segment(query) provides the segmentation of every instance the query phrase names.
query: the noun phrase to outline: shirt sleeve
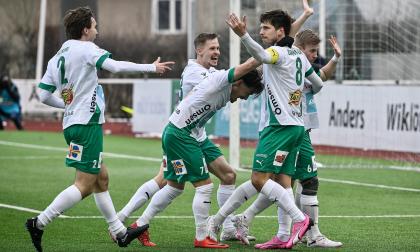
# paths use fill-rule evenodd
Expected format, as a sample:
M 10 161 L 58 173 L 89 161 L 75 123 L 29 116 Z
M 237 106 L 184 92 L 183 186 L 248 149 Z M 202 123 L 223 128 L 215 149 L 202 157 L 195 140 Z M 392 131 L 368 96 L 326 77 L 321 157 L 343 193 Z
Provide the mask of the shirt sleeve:
M 232 69 L 221 71 L 216 72 L 212 74 L 211 74 L 209 78 L 210 78 L 211 86 L 214 90 L 220 90 L 230 85 L 235 82 L 234 79 L 234 74 L 235 68 L 230 68 Z
M 38 86 L 39 88 L 47 91 L 51 93 L 54 93 L 57 88 L 56 86 L 56 82 L 54 80 L 53 73 L 51 68 L 51 64 L 49 61 L 47 68 L 47 69 Z
M 112 54 L 109 52 L 105 50 L 100 48 L 96 45 L 93 43 L 91 43 L 86 53 L 87 61 L 89 65 L 94 66 L 98 69 L 102 69 L 102 65 L 107 58 L 112 58 Z

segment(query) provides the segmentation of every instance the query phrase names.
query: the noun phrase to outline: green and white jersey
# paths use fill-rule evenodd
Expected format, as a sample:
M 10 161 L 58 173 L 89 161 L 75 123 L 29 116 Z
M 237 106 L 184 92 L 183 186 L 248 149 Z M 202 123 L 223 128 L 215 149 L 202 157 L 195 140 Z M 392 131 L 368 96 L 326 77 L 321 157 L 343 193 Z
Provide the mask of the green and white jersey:
M 315 101 L 315 98 L 312 89 L 312 83 L 306 78 L 305 77 L 304 84 L 302 100 L 302 108 L 304 117 L 304 121 L 305 129 L 315 129 L 319 128 L 319 122 L 317 109 Z M 320 74 L 319 71 L 316 71 L 319 77 Z
M 234 68 L 227 70 L 220 70 L 208 75 L 207 77 L 196 86 L 191 91 L 179 104 L 168 120 L 178 128 L 187 131 L 189 135 L 196 139 L 199 143 L 206 139 L 206 135 L 203 133 L 205 124 L 216 112 L 218 110 L 225 106 L 230 100 L 232 85 L 231 85 L 234 81 Z
M 298 48 L 293 46 L 292 48 L 273 46 L 265 50 L 271 55 L 271 64 L 263 64 L 263 77 L 265 84 L 265 88 L 262 97 L 261 115 L 259 131 L 270 125 L 294 125 L 303 126 L 304 124 L 302 113 L 302 106 L 301 102 L 302 92 L 304 85 L 304 78 L 313 72 L 311 65 L 304 54 Z
M 192 89 L 211 74 L 219 70 L 212 67 L 208 69 L 202 66 L 201 64 L 197 63 L 195 59 L 189 59 L 188 64 L 184 69 L 181 78 L 181 90 L 179 100 L 180 102 L 184 98 L 190 93 Z M 207 136 L 204 128 L 201 132 L 202 135 L 196 137 L 199 139 L 206 139 Z
M 65 110 L 63 118 L 63 129 L 75 124 L 101 124 L 105 122 L 104 116 L 105 104 L 102 90 L 98 83 L 97 69 L 100 69 L 106 58 L 110 57 L 110 53 L 100 48 L 92 42 L 76 40 L 68 40 L 62 46 L 55 56 L 48 62 L 47 70 L 42 79 L 39 87 L 52 93 L 58 90 L 65 105 Z
M 189 59 L 188 62 L 187 66 L 185 67 L 181 76 L 181 90 L 179 98 L 180 101 L 199 83 L 204 79 L 207 78 L 210 73 L 213 73 L 217 71 L 219 71 L 212 67 L 208 69 L 202 66 L 201 64 L 197 63 L 195 59 Z

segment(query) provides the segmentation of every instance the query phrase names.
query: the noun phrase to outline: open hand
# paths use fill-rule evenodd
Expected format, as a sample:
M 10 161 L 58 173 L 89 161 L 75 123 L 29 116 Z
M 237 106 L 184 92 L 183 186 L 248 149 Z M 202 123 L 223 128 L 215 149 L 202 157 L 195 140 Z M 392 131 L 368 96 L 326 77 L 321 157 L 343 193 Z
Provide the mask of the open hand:
M 313 8 L 310 7 L 308 1 L 309 0 L 302 0 L 303 5 L 304 13 L 307 17 L 311 16 L 314 12 Z
M 172 68 L 171 68 L 175 63 L 174 61 L 162 62 L 160 62 L 160 57 L 158 57 L 153 63 L 156 67 L 156 73 L 162 74 L 168 71 L 172 70 Z
M 342 54 L 341 48 L 340 47 L 335 36 L 331 35 L 330 39 L 329 40 L 330 43 L 333 48 L 335 56 L 337 57 L 335 58 L 339 58 Z
M 225 20 L 226 22 L 233 31 L 240 37 L 241 37 L 246 34 L 247 30 L 246 29 L 246 16 L 243 16 L 241 21 L 237 16 L 233 13 L 229 15 L 228 19 Z

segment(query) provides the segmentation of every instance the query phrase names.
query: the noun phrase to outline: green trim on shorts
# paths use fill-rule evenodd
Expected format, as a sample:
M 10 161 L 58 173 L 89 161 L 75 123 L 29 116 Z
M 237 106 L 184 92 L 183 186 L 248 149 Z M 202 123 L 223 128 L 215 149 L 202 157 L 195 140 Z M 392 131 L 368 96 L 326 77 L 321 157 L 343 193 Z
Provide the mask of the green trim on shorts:
M 253 170 L 258 172 L 278 174 L 285 174 L 290 176 L 294 175 L 296 158 L 301 143 L 303 138 L 304 130 L 303 126 L 286 125 L 288 126 L 278 125 L 280 126 L 269 126 L 263 129 L 260 133 L 259 143 L 258 144 L 254 155 Z
M 66 166 L 75 168 L 83 172 L 93 174 L 99 174 L 102 161 L 103 143 L 103 139 L 102 124 L 83 125 L 77 124 L 64 129 L 64 136 L 66 141 L 69 146 L 69 150 L 65 160 Z
M 303 181 L 313 177 L 317 177 L 317 168 L 315 160 L 315 152 L 311 143 L 310 135 L 309 131 L 305 131 L 304 137 L 302 143 L 300 147 L 299 153 L 296 164 L 296 172 L 294 176 L 293 175 L 293 179 L 297 179 L 301 181 Z
M 54 93 L 56 89 L 56 86 L 48 84 L 42 83 L 43 82 L 39 83 L 38 87 L 44 90 L 48 91 L 52 93 Z

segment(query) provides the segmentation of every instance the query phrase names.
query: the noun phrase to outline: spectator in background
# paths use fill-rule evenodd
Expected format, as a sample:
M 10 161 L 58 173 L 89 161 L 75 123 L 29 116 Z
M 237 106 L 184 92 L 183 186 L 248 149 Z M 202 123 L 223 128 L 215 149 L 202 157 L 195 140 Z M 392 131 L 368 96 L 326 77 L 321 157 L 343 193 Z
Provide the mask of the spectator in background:
M 9 119 L 13 121 L 16 126 L 17 130 L 23 130 L 21 119 L 21 115 L 20 96 L 17 87 L 13 83 L 8 75 L 2 74 L 0 80 L 0 130 L 4 130 L 3 123 L 3 119 Z

